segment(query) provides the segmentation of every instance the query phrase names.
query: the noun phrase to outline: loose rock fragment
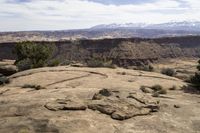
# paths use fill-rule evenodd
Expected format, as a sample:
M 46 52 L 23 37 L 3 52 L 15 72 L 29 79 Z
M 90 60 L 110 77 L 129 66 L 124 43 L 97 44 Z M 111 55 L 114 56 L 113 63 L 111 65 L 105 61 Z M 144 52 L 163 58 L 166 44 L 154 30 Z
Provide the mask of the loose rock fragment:
M 58 100 L 51 102 L 47 103 L 45 106 L 46 108 L 53 111 L 66 110 L 86 110 L 87 106 L 80 102 L 76 102 L 71 100 L 62 99 L 58 99 Z

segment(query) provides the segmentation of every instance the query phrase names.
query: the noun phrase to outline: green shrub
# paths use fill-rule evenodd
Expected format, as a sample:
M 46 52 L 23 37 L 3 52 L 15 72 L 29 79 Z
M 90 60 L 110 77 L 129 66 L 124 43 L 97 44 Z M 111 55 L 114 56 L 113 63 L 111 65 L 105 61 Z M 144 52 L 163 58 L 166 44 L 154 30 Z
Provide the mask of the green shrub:
M 171 68 L 163 68 L 161 71 L 161 73 L 166 75 L 169 76 L 175 76 L 176 74 L 176 73 L 175 69 Z
M 163 89 L 164 88 L 160 85 L 155 85 L 150 88 L 155 91 L 159 91 Z
M 146 65 L 137 66 L 133 68 L 134 67 L 128 67 L 133 69 L 136 70 L 140 70 L 144 71 L 153 72 L 154 71 L 154 67 L 150 64 Z
M 55 60 L 52 60 L 48 62 L 48 66 L 51 67 L 59 66 L 60 65 L 60 61 L 57 59 L 53 59 Z
M 151 88 L 150 88 L 146 86 L 141 86 L 140 89 L 142 92 L 147 93 L 152 93 L 152 92 Z
M 196 72 L 194 76 L 190 76 L 192 77 L 187 81 L 193 84 L 191 85 L 193 86 L 197 89 L 196 90 L 200 91 L 200 59 L 198 62 L 198 67 L 197 65 L 198 72 Z
M 87 66 L 90 67 L 103 67 L 112 68 L 116 68 L 116 67 L 113 63 L 112 65 L 112 61 L 105 61 L 101 59 L 91 58 L 93 59 L 88 60 L 87 62 Z
M 32 68 L 32 64 L 31 60 L 27 58 L 28 59 L 21 60 L 16 63 L 16 65 L 20 71 L 22 71 L 27 70 Z
M 160 85 L 155 85 L 150 88 L 155 92 L 153 93 L 163 94 L 167 94 L 167 90 L 166 90 Z
M 162 90 L 158 91 L 159 94 L 167 94 L 167 90 L 164 89 L 160 89 Z
M 176 90 L 178 88 L 174 85 L 170 88 L 168 89 L 170 90 Z
M 143 66 L 144 67 L 140 70 L 152 72 L 154 71 L 154 67 L 151 65 L 147 65 Z
M 0 85 L 4 85 L 10 83 L 10 81 L 7 77 L 3 76 L 1 76 L 0 79 Z
M 154 72 L 154 67 L 152 65 L 148 65 L 148 71 L 152 72 L 153 70 Z
M 102 60 L 92 59 L 87 61 L 87 66 L 90 67 L 103 67 L 104 65 L 104 64 Z
M 145 86 L 141 86 L 140 89 L 141 90 L 144 92 L 145 92 L 146 88 Z
M 195 85 L 198 86 L 200 86 L 200 72 L 196 72 L 195 75 L 190 78 L 190 82 Z
M 65 61 L 60 63 L 61 66 L 65 66 L 70 65 L 71 62 L 69 60 L 65 60 Z
M 24 70 L 32 68 L 36 68 L 45 66 L 47 64 L 47 60 L 52 56 L 53 50 L 51 46 L 48 46 L 44 44 L 36 44 L 32 42 L 21 42 L 23 43 L 18 43 L 15 47 L 14 52 L 17 56 L 17 59 L 15 63 L 18 67 L 19 65 L 19 70 Z M 20 69 L 21 68 L 23 69 Z
M 107 61 L 103 62 L 103 67 L 112 68 L 114 69 L 118 67 L 112 63 L 112 60 Z
M 199 59 L 197 67 L 198 71 L 200 71 L 200 61 Z
M 126 72 L 122 72 L 119 74 L 123 75 L 127 75 L 127 73 Z
M 154 92 L 152 95 L 152 97 L 159 97 L 161 95 L 157 92 Z

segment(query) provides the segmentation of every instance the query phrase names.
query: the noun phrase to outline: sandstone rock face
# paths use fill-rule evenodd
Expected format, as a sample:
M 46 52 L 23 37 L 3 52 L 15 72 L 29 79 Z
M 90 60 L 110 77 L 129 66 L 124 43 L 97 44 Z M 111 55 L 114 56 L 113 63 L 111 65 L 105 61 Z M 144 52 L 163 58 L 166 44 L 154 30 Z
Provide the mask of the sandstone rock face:
M 108 60 L 112 60 L 114 64 L 125 67 L 132 66 L 142 66 L 161 59 L 171 58 L 190 57 L 200 57 L 200 36 L 189 36 L 187 37 L 179 37 L 147 39 L 137 38 L 125 39 L 110 39 L 92 40 L 88 40 L 70 41 L 59 41 L 55 42 L 58 50 L 55 54 L 54 57 L 61 59 L 62 62 L 65 62 L 66 60 L 82 62 L 84 63 L 88 60 L 92 58 L 99 58 Z M 5 58 L 10 59 L 16 59 L 16 56 L 12 52 L 17 42 L 11 43 L 0 43 L 0 60 Z M 41 44 L 50 44 L 53 42 L 35 42 Z M 79 64 L 74 66 L 83 66 Z
M 12 81 L 10 83 L 0 87 L 0 133 L 95 133 L 168 133 L 199 133 L 200 118 L 199 114 L 200 112 L 199 95 L 186 93 L 181 90 L 168 91 L 168 93 L 162 97 L 152 97 L 150 93 L 144 93 L 140 90 L 140 86 L 152 86 L 156 84 L 160 84 L 165 88 L 169 88 L 176 84 L 177 88 L 186 85 L 183 81 L 157 73 L 132 70 L 118 68 L 116 69 L 100 68 L 72 67 L 61 66 L 57 67 L 41 68 L 16 73 L 8 78 Z M 24 84 L 39 85 L 46 88 L 39 90 L 28 88 L 22 88 Z M 173 107 L 175 105 L 181 106 L 179 108 Z

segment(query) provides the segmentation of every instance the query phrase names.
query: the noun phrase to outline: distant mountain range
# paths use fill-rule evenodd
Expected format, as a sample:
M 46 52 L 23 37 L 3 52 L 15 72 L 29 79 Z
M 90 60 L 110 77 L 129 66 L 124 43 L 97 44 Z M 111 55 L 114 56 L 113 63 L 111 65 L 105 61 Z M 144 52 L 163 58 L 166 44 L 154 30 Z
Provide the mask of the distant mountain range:
M 88 29 L 73 30 L 51 31 L 32 31 L 10 32 L 0 32 L 0 42 L 7 42 L 26 41 L 55 41 L 66 40 L 87 39 L 93 39 L 114 38 L 131 38 L 135 37 L 144 38 L 149 38 L 168 37 L 179 36 L 183 36 L 194 35 L 192 36 L 200 35 L 200 22 L 196 21 L 185 21 L 181 22 L 171 22 L 159 24 L 153 24 L 137 23 L 115 24 L 107 24 L 109 25 L 104 24 L 95 26 Z
M 137 23 L 133 23 L 117 24 L 116 23 L 105 25 L 107 24 L 98 25 L 91 28 L 92 29 L 151 29 L 168 30 L 182 30 L 189 31 L 187 30 L 192 31 L 200 31 L 200 22 L 198 21 L 184 21 L 180 22 L 172 22 L 157 24 L 153 24 Z

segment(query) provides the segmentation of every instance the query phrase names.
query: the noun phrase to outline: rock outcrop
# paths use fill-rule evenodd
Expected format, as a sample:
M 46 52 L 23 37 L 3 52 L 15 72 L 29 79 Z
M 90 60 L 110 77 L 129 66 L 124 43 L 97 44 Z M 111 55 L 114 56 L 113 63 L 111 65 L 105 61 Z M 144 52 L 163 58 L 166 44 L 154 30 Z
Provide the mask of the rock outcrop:
M 110 115 L 112 119 L 119 120 L 125 120 L 136 116 L 147 115 L 153 112 L 157 112 L 159 109 L 159 102 L 154 100 L 153 99 L 153 98 L 144 94 L 140 92 L 134 92 L 134 93 L 123 91 L 111 91 L 106 89 L 102 89 L 97 93 L 93 96 L 92 100 L 86 101 L 78 99 L 58 99 L 54 101 L 50 102 L 49 102 L 44 106 L 48 109 L 52 111 L 69 110 L 67 111 L 86 110 L 88 106 L 88 108 L 95 111 L 96 110 L 104 114 Z
M 147 115 L 153 112 L 157 112 L 159 109 L 159 102 L 154 100 L 153 99 L 153 98 L 142 93 L 138 92 L 132 92 L 134 93 L 123 91 L 112 91 L 105 89 L 103 89 L 94 95 L 93 99 L 89 105 L 88 104 L 88 108 L 93 110 L 97 110 L 104 114 L 110 115 L 112 119 L 121 120 L 123 120 L 131 118 L 136 116 Z

